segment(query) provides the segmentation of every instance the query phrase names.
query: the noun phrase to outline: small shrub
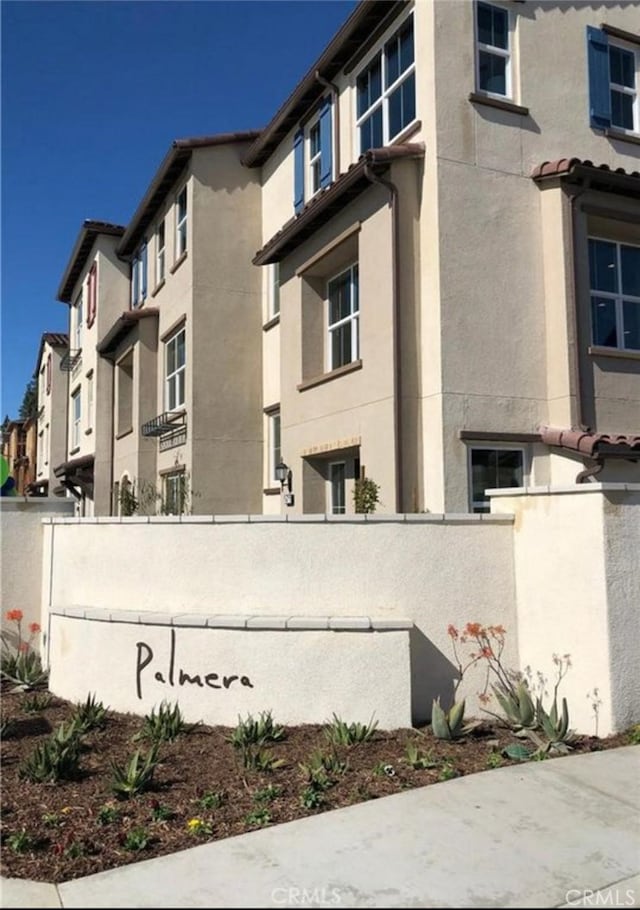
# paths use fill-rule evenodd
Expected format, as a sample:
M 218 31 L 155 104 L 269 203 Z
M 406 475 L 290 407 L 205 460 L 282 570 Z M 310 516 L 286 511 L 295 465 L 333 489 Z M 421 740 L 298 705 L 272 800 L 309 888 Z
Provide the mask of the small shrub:
M 192 836 L 203 837 L 212 835 L 213 829 L 210 823 L 203 819 L 198 817 L 193 817 L 187 823 L 187 830 Z
M 79 766 L 81 746 L 81 740 L 75 725 L 69 724 L 66 728 L 63 722 L 49 738 L 35 747 L 34 751 L 22 764 L 19 768 L 19 776 L 36 783 L 42 783 L 47 781 L 72 780 L 79 776 L 80 770 Z
M 269 811 L 265 808 L 261 808 L 252 811 L 245 816 L 245 824 L 249 825 L 252 827 L 262 827 L 270 824 L 272 819 Z
M 269 742 L 279 742 L 285 738 L 285 731 L 283 727 L 274 723 L 271 711 L 261 712 L 257 720 L 250 713 L 244 720 L 239 716 L 237 725 L 227 740 L 235 749 L 242 749 L 248 746 L 261 746 Z
M 168 807 L 163 805 L 156 800 L 154 800 L 152 804 L 152 820 L 156 822 L 163 822 L 168 821 L 175 817 L 175 813 Z
M 353 490 L 354 508 L 356 513 L 374 513 L 379 501 L 379 492 L 380 488 L 378 484 L 370 478 L 362 477 L 355 480 Z
M 50 706 L 53 700 L 51 695 L 47 693 L 35 693 L 32 695 L 23 697 L 22 708 L 25 713 L 36 714 L 40 713 Z
M 200 808 L 207 810 L 219 809 L 224 800 L 223 794 L 219 792 L 208 791 L 197 801 Z
M 123 843 L 124 848 L 133 852 L 137 852 L 145 849 L 148 845 L 151 837 L 144 827 L 135 827 L 125 833 Z
M 326 755 L 319 750 L 315 750 L 312 754 L 308 762 L 299 763 L 299 767 L 307 779 L 310 785 L 316 789 L 325 790 L 333 786 L 333 782 L 329 777 L 328 772 L 338 770 L 338 773 L 344 773 L 347 767 L 345 762 L 341 762 L 336 766 L 332 757 Z
M 24 827 L 20 831 L 8 836 L 6 842 L 8 847 L 15 853 L 23 854 L 32 851 L 36 845 L 36 839 L 28 833 Z
M 438 781 L 442 782 L 457 778 L 460 774 L 450 761 L 445 761 L 442 765 L 441 769 L 438 775 Z
M 377 721 L 373 721 L 373 716 L 368 724 L 364 724 L 357 722 L 348 724 L 334 713 L 332 717 L 332 721 L 327 724 L 324 731 L 327 739 L 335 746 L 348 746 L 355 745 L 366 742 L 371 739 L 377 727 Z
M 256 790 L 253 796 L 253 801 L 256 803 L 268 803 L 273 802 L 276 798 L 282 794 L 282 788 L 272 785 Z
M 415 741 L 408 741 L 405 748 L 405 754 L 407 763 L 415 770 L 420 770 L 431 769 L 437 767 L 438 763 L 433 757 L 431 752 L 423 753 L 419 748 Z
M 96 818 L 97 823 L 102 826 L 113 824 L 119 819 L 119 810 L 114 806 L 110 804 L 107 804 L 99 808 Z
M 61 827 L 64 823 L 64 819 L 59 813 L 53 812 L 43 813 L 42 819 L 43 825 L 48 828 L 56 828 Z
M 488 769 L 494 769 L 502 766 L 503 762 L 502 756 L 498 752 L 492 751 L 487 756 L 486 761 L 486 765 Z
M 102 703 L 97 701 L 95 695 L 89 694 L 85 702 L 76 704 L 71 716 L 71 721 L 75 724 L 77 729 L 83 734 L 87 733 L 93 729 L 105 727 L 107 710 Z
M 310 784 L 301 791 L 300 802 L 301 806 L 306 809 L 314 809 L 322 805 L 325 799 L 321 791 Z
M 170 742 L 175 740 L 180 735 L 192 731 L 199 724 L 186 724 L 178 703 L 172 706 L 168 701 L 163 700 L 157 709 L 152 709 L 151 713 L 145 716 L 142 729 L 137 738 L 146 738 L 155 743 L 165 741 Z
M 144 758 L 140 749 L 136 751 L 126 766 L 117 765 L 114 761 L 110 762 L 112 773 L 112 781 L 111 788 L 118 798 L 127 799 L 146 790 L 151 786 L 156 768 L 159 761 L 158 754 L 158 744 L 154 743 Z
M 252 770 L 264 772 L 271 772 L 284 765 L 286 760 L 276 758 L 266 749 L 258 748 L 248 745 L 242 749 L 242 759 L 244 768 L 248 770 Z

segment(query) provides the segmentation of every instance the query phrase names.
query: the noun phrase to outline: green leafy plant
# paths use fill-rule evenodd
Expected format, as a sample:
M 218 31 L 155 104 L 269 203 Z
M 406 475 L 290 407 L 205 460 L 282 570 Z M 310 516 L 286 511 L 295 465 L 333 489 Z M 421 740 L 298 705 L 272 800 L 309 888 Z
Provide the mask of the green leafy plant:
M 190 834 L 197 837 L 202 837 L 211 836 L 213 832 L 212 825 L 207 821 L 199 817 L 192 817 L 187 823 L 187 829 Z
M 502 757 L 499 752 L 491 751 L 487 756 L 486 763 L 487 769 L 494 769 L 502 766 L 503 762 Z
M 23 612 L 17 608 L 6 612 L 5 616 L 8 621 L 16 624 L 16 632 L 10 632 L 4 629 L 0 636 L 1 641 L 0 652 L 0 675 L 23 689 L 32 689 L 47 682 L 48 672 L 43 669 L 39 654 L 33 648 L 33 642 L 41 629 L 39 624 L 35 622 L 29 623 L 29 638 L 24 640 L 22 630 Z
M 71 720 L 79 732 L 83 734 L 87 733 L 93 729 L 101 728 L 105 726 L 107 710 L 101 702 L 97 701 L 95 695 L 89 694 L 85 702 L 76 704 L 71 716 Z
M 443 740 L 455 740 L 471 732 L 479 724 L 475 722 L 464 724 L 465 700 L 454 702 L 447 712 L 440 705 L 439 697 L 432 702 L 431 730 L 435 738 Z
M 157 709 L 153 708 L 150 714 L 146 715 L 143 722 L 143 726 L 137 738 L 146 738 L 158 743 L 165 741 L 169 742 L 173 741 L 179 736 L 190 732 L 200 724 L 186 724 L 182 712 L 177 702 L 173 705 L 164 699 Z
M 244 769 L 265 772 L 271 772 L 284 765 L 286 760 L 276 758 L 268 749 L 260 748 L 251 745 L 247 745 L 242 749 L 241 753 Z
M 198 804 L 202 809 L 209 810 L 218 809 L 223 804 L 224 798 L 223 794 L 219 792 L 208 791 L 201 796 L 198 800 Z
M 630 744 L 635 745 L 640 745 L 640 724 L 636 724 L 630 728 L 627 732 L 628 739 Z
M 43 814 L 42 819 L 43 825 L 48 828 L 57 828 L 63 826 L 64 822 L 64 817 L 56 812 L 47 812 Z
M 267 786 L 255 791 L 252 798 L 255 803 L 269 803 L 273 801 L 282 794 L 282 788 L 272 785 Z
M 148 845 L 150 841 L 150 836 L 148 831 L 142 827 L 136 827 L 129 830 L 124 834 L 123 843 L 124 848 L 129 851 L 136 852 L 144 850 Z
M 244 719 L 239 715 L 237 725 L 226 740 L 232 744 L 234 748 L 241 749 L 247 746 L 254 745 L 261 746 L 269 742 L 279 742 L 285 738 L 285 728 L 274 723 L 271 711 L 265 711 L 260 713 L 257 719 L 250 714 Z
M 105 804 L 99 808 L 96 817 L 97 823 L 102 826 L 113 824 L 119 819 L 119 810 L 111 804 Z
M 80 772 L 81 738 L 74 724 L 65 725 L 61 723 L 57 729 L 47 740 L 37 745 L 31 755 L 26 758 L 19 768 L 19 776 L 36 783 L 51 782 L 62 780 L 71 780 L 77 778 Z
M 460 774 L 450 761 L 444 761 L 442 765 L 441 769 L 438 775 L 438 781 L 442 782 L 450 780 L 460 776 Z
M 372 718 L 368 724 L 356 722 L 350 724 L 346 722 L 334 713 L 332 716 L 332 721 L 325 726 L 324 732 L 327 739 L 335 746 L 348 746 L 355 745 L 366 742 L 371 739 L 377 727 L 378 723 Z
M 53 701 L 52 696 L 48 693 L 38 693 L 36 692 L 31 695 L 23 697 L 22 708 L 25 713 L 34 714 L 40 713 L 50 707 Z
M 365 477 L 361 477 L 355 480 L 353 491 L 354 507 L 356 513 L 371 513 L 375 512 L 379 499 L 379 492 L 380 488 L 378 484 L 370 478 Z
M 300 804 L 306 809 L 313 809 L 317 808 L 324 803 L 325 799 L 321 790 L 311 785 L 309 785 L 303 789 L 300 796 Z
M 508 744 L 502 751 L 503 756 L 515 761 L 529 761 L 533 757 L 534 751 L 521 744 Z
M 252 827 L 262 827 L 270 824 L 272 819 L 269 811 L 265 808 L 259 808 L 261 809 L 256 809 L 249 813 L 245 817 L 245 824 L 249 825 Z
M 152 820 L 156 822 L 165 822 L 170 820 L 175 817 L 175 813 L 169 807 L 162 804 L 158 801 L 154 800 L 151 805 L 152 812 L 151 813 Z
M 159 761 L 158 755 L 159 747 L 155 742 L 145 756 L 141 750 L 137 750 L 126 765 L 120 766 L 112 760 L 110 764 L 112 773 L 112 781 L 111 788 L 118 798 L 127 799 L 150 788 L 157 765 Z
M 0 738 L 4 739 L 8 738 L 13 735 L 15 729 L 15 722 L 11 719 L 3 719 L 0 723 Z
M 431 769 L 437 767 L 438 763 L 434 758 L 431 752 L 424 753 L 419 749 L 418 745 L 415 741 L 411 740 L 407 742 L 405 749 L 405 755 L 407 763 L 415 770 L 420 770 Z
M 35 838 L 27 832 L 25 828 L 21 828 L 23 829 L 8 836 L 6 840 L 7 846 L 15 853 L 23 854 L 29 852 L 35 848 L 36 842 Z
M 348 768 L 348 763 L 340 759 L 335 754 L 328 754 L 324 753 L 320 750 L 315 750 L 311 755 L 308 761 L 299 763 L 299 767 L 309 782 L 311 786 L 321 789 L 327 789 L 333 785 L 333 782 L 329 776 L 329 773 L 338 774 L 344 774 Z
M 121 515 L 127 517 L 134 515 L 138 511 L 139 503 L 135 491 L 135 484 L 129 481 L 120 484 L 118 491 L 118 499 Z

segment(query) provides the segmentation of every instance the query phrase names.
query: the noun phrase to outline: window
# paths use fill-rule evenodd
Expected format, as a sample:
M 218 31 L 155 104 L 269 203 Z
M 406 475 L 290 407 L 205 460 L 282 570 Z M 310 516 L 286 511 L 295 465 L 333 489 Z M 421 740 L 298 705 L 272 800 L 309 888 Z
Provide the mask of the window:
M 79 388 L 72 394 L 72 406 L 71 410 L 72 414 L 72 435 L 71 446 L 74 450 L 79 448 L 80 444 L 81 419 L 82 415 L 81 406 L 81 389 Z
M 83 310 L 83 298 L 81 292 L 76 302 L 74 309 L 74 323 L 75 321 L 74 336 L 75 348 L 78 352 L 82 347 Z
M 333 176 L 332 133 L 332 105 L 330 96 L 326 96 L 321 102 L 318 115 L 303 129 L 299 129 L 294 137 L 294 208 L 297 214 L 304 206 L 305 202 L 321 189 L 330 185 Z
M 117 364 L 117 435 L 123 434 L 131 431 L 133 424 L 133 381 L 134 369 L 133 350 L 130 350 Z
M 165 223 L 164 220 L 159 224 L 156 236 L 156 284 L 160 284 L 165 278 Z
M 269 478 L 270 482 L 277 482 L 275 470 L 276 466 L 281 462 L 281 419 L 280 412 L 278 411 L 269 415 Z
M 49 394 L 49 373 L 46 363 L 41 367 L 39 378 L 39 393 L 38 397 L 40 407 L 44 401 L 45 394 Z
M 185 511 L 186 497 L 186 480 L 184 471 L 164 475 L 163 480 L 163 487 L 162 510 L 163 514 L 181 514 Z
M 177 259 L 185 253 L 187 249 L 187 189 L 185 185 L 178 195 L 176 201 L 176 233 L 175 254 Z
M 267 306 L 268 308 L 268 318 L 270 319 L 280 313 L 280 290 L 279 267 L 279 263 L 273 263 L 268 266 L 267 278 L 268 282 Z
M 478 90 L 485 93 L 502 97 L 511 97 L 511 61 L 508 11 L 500 7 L 478 2 L 476 6 L 476 81 Z
M 631 44 L 612 43 L 605 29 L 599 29 L 589 26 L 587 30 L 587 44 L 589 87 L 589 105 L 590 123 L 593 128 L 600 129 L 614 128 L 625 132 L 640 133 L 640 102 L 638 88 L 640 81 L 640 48 Z
M 145 241 L 135 255 L 132 261 L 131 286 L 131 307 L 134 308 L 142 306 L 147 295 L 147 245 Z
M 594 345 L 634 351 L 640 350 L 640 247 L 603 240 L 589 238 L 590 289 L 592 320 L 592 337 Z
M 166 344 L 165 394 L 166 408 L 170 411 L 184 407 L 185 403 L 186 343 L 186 332 L 184 328 L 174 335 Z
M 401 27 L 376 55 L 356 80 L 357 116 L 356 124 L 359 135 L 359 147 L 361 155 L 370 148 L 380 147 L 388 143 L 415 119 L 415 74 L 413 18 L 411 15 Z
M 43 472 L 44 454 L 44 431 L 40 431 L 38 435 L 38 441 L 36 458 L 37 464 L 37 473 L 39 477 Z
M 327 290 L 328 302 L 328 369 L 332 370 L 359 359 L 359 305 L 358 282 L 358 265 L 355 264 L 328 282 Z
M 44 464 L 48 466 L 49 460 L 49 424 L 46 423 L 44 433 Z
M 92 428 L 93 424 L 93 371 L 87 377 L 87 430 Z
M 331 462 L 329 466 L 330 507 L 331 514 L 345 514 L 346 510 L 346 467 L 345 462 Z
M 90 269 L 87 281 L 87 299 L 88 303 L 87 322 L 87 327 L 90 328 L 94 323 L 97 310 L 97 263 L 94 262 Z
M 524 472 L 524 451 L 519 449 L 471 448 L 470 453 L 470 466 L 472 502 L 472 512 L 490 512 L 489 499 L 486 493 L 486 489 L 519 487 L 523 486 Z

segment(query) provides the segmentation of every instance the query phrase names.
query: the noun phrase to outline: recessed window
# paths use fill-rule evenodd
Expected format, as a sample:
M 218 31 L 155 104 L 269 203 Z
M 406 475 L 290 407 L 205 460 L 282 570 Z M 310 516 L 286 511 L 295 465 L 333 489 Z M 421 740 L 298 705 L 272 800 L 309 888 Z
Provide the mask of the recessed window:
M 147 245 L 145 241 L 141 246 L 135 255 L 132 261 L 131 286 L 131 306 L 134 308 L 142 306 L 147 295 Z
M 72 449 L 77 449 L 80 445 L 80 438 L 82 414 L 81 391 L 79 387 L 72 395 L 72 403 L 71 412 L 72 422 L 71 445 Z
M 78 352 L 82 347 L 83 317 L 83 297 L 81 292 L 74 307 L 74 338 L 75 348 Z
M 281 461 L 281 419 L 280 412 L 278 411 L 269 415 L 269 479 L 271 483 L 277 483 L 275 468 Z
M 594 345 L 632 351 L 640 351 L 640 247 L 590 237 L 589 244 L 590 288 L 592 321 L 592 337 Z
M 618 128 L 633 132 L 640 130 L 639 104 L 637 87 L 640 53 L 628 48 L 609 44 L 609 68 L 611 111 L 611 125 Z
M 186 332 L 184 328 L 176 333 L 166 344 L 165 349 L 165 400 L 167 410 L 172 411 L 185 406 L 186 346 Z
M 87 429 L 91 429 L 93 425 L 93 372 L 87 378 Z
M 187 189 L 185 185 L 178 195 L 176 201 L 176 213 L 175 218 L 176 232 L 175 253 L 177 259 L 185 253 L 187 249 Z
M 273 263 L 267 266 L 267 279 L 268 283 L 267 304 L 268 318 L 270 319 L 276 316 L 280 311 L 280 274 L 279 263 Z
M 359 302 L 358 265 L 354 264 L 337 276 L 329 281 L 327 286 L 328 308 L 328 369 L 333 370 L 359 359 Z
M 294 209 L 296 213 L 300 212 L 308 200 L 321 189 L 329 186 L 333 178 L 333 142 L 332 105 L 331 96 L 327 96 L 321 100 L 316 116 L 303 128 L 299 128 L 294 135 Z
M 501 7 L 479 2 L 476 6 L 476 74 L 478 91 L 501 97 L 511 97 L 511 56 L 509 22 L 509 12 Z
M 165 221 L 163 220 L 158 227 L 156 235 L 156 284 L 159 284 L 165 277 Z
M 330 514 L 346 514 L 346 465 L 344 461 L 339 462 L 331 462 L 329 466 Z
M 502 449 L 486 447 L 479 447 L 470 449 L 470 470 L 471 504 L 473 512 L 486 513 L 490 511 L 489 497 L 485 494 L 487 489 L 522 487 L 524 478 L 524 451 L 520 449 Z
M 185 511 L 186 501 L 186 477 L 184 471 L 177 472 L 163 475 L 163 491 L 161 507 L 163 514 L 181 514 Z
M 97 311 L 97 264 L 95 261 L 90 269 L 87 281 L 87 298 L 88 302 L 87 307 L 88 311 L 87 316 L 87 327 L 91 328 L 95 320 Z
M 117 364 L 117 433 L 122 434 L 131 430 L 133 425 L 133 387 L 134 365 L 133 352 L 131 349 Z
M 361 154 L 371 148 L 378 148 L 388 143 L 415 119 L 416 104 L 415 97 L 415 67 L 413 17 L 410 16 L 359 75 L 356 80 L 357 116 L 356 124 L 359 137 L 359 148 Z

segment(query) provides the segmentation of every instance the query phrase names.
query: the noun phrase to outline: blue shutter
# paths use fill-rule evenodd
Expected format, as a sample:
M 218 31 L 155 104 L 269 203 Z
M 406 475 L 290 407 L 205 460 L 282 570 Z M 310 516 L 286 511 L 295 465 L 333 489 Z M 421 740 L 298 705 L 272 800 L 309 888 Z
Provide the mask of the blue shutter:
M 303 131 L 299 130 L 295 135 L 294 140 L 294 209 L 296 213 L 302 210 L 304 203 L 304 152 Z
M 332 178 L 332 110 L 331 97 L 326 97 L 323 102 L 320 113 L 320 143 L 321 147 L 320 162 L 320 186 L 323 188 L 331 184 Z
M 589 103 L 590 125 L 597 129 L 603 129 L 611 126 L 611 112 L 608 38 L 606 33 L 592 26 L 587 26 L 587 45 L 589 88 Z
M 134 258 L 132 263 L 131 284 L 131 306 L 135 307 L 137 303 L 137 299 L 138 267 L 139 266 L 138 257 Z
M 145 242 L 141 249 L 141 257 L 142 279 L 141 300 L 145 299 L 147 295 L 147 246 Z

